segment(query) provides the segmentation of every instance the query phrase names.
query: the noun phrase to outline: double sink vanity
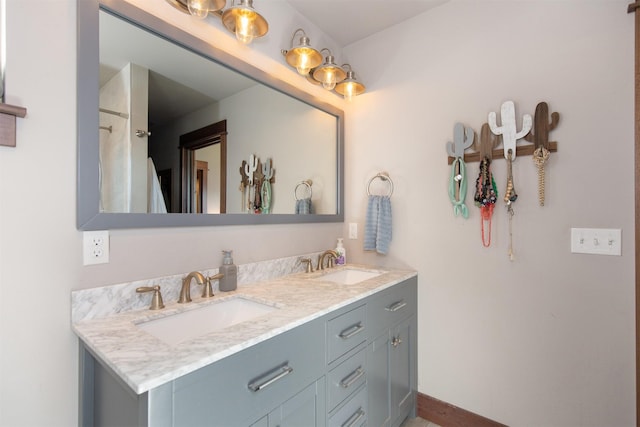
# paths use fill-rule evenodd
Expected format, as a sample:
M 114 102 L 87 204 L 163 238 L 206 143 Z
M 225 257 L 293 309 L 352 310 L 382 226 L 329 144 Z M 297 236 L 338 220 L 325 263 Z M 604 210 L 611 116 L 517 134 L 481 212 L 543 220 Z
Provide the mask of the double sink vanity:
M 217 292 L 213 298 L 196 298 L 189 304 L 179 304 L 166 297 L 163 310 L 135 309 L 105 316 L 74 321 L 73 328 L 81 341 L 81 425 L 160 426 L 399 426 L 410 413 L 415 412 L 417 278 L 416 272 L 349 265 L 310 273 L 296 273 L 239 286 L 234 292 Z M 169 292 L 165 281 L 163 292 Z

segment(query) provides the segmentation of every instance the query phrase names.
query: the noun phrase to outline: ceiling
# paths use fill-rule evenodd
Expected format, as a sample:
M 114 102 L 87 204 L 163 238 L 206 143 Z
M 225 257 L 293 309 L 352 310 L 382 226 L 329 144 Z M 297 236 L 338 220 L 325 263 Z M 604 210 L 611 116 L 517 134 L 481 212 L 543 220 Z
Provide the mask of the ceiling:
M 289 4 L 313 23 L 342 47 L 348 45 L 424 12 L 448 1 L 447 0 L 315 0 L 288 0 Z

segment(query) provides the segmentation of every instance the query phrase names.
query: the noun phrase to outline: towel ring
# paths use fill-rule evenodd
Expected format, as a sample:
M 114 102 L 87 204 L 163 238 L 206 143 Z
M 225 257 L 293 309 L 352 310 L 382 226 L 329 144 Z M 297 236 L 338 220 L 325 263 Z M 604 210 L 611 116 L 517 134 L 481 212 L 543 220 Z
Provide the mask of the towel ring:
M 388 182 L 389 186 L 389 191 L 387 195 L 389 197 L 391 197 L 393 193 L 394 189 L 394 185 L 392 180 L 387 172 L 380 172 L 370 179 L 367 186 L 367 195 L 371 196 L 370 188 L 371 184 L 375 179 L 379 179 L 383 181 Z
M 311 199 L 312 197 L 312 180 L 308 179 L 310 180 L 305 180 L 296 185 L 294 189 L 294 196 L 295 200 L 300 200 L 302 199 L 298 198 L 297 193 L 299 187 L 302 186 L 306 187 L 308 190 L 308 198 Z

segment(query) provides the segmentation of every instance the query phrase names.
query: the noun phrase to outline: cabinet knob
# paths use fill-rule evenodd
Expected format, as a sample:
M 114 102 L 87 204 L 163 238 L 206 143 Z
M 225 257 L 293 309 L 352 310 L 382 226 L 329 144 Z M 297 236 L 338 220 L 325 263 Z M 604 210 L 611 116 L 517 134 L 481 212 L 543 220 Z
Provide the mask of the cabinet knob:
M 399 346 L 402 342 L 402 339 L 398 336 L 392 338 L 391 343 L 392 344 L 394 348 Z

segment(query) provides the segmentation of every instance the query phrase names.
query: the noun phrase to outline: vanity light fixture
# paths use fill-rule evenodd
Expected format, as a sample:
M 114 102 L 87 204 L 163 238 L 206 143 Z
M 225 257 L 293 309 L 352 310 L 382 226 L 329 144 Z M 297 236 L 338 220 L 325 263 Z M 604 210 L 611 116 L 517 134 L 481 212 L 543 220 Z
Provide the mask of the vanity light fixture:
M 230 31 L 236 34 L 236 38 L 241 42 L 248 45 L 254 38 L 263 37 L 268 31 L 268 24 L 264 17 L 253 9 L 253 0 L 239 0 L 239 4 L 235 6 L 235 0 L 232 0 L 232 7 L 223 11 L 222 16 L 223 25 Z
M 360 82 L 357 79 L 354 72 L 349 64 L 343 64 L 342 68 L 348 67 L 345 79 L 340 82 L 336 84 L 335 89 L 336 92 L 344 96 L 344 100 L 351 101 L 353 97 L 361 94 L 365 92 L 365 86 Z
M 211 13 L 221 18 L 222 22 L 227 29 L 235 34 L 237 39 L 244 44 L 248 44 L 255 38 L 264 36 L 268 31 L 268 24 L 264 17 L 253 9 L 253 0 L 238 0 L 239 4 L 235 6 L 235 0 L 232 0 L 231 7 L 223 11 L 226 4 L 226 0 L 165 0 L 170 4 L 179 10 L 198 18 L 203 19 Z
M 305 76 L 309 75 L 310 70 L 319 66 L 322 62 L 322 55 L 310 45 L 310 40 L 302 28 L 299 28 L 293 33 L 291 41 L 291 48 L 288 50 L 283 50 L 281 51 L 284 56 L 287 63 L 296 69 L 299 74 Z M 294 47 L 293 44 L 296 36 L 300 31 L 302 34 L 299 40 L 299 44 Z
M 187 0 L 187 6 L 190 14 L 196 17 L 203 19 L 211 12 L 214 12 L 220 10 L 225 6 L 226 2 L 225 0 Z
M 223 9 L 226 4 L 226 0 L 168 0 L 166 1 L 178 9 L 195 17 L 201 19 L 205 18 L 210 14 L 218 12 Z
M 314 71 L 313 75 L 314 79 L 320 81 L 326 90 L 333 90 L 338 82 L 340 82 L 346 78 L 346 72 L 334 62 L 334 58 L 329 49 L 323 48 L 321 52 L 325 51 L 329 52 L 325 58 L 325 62 Z

